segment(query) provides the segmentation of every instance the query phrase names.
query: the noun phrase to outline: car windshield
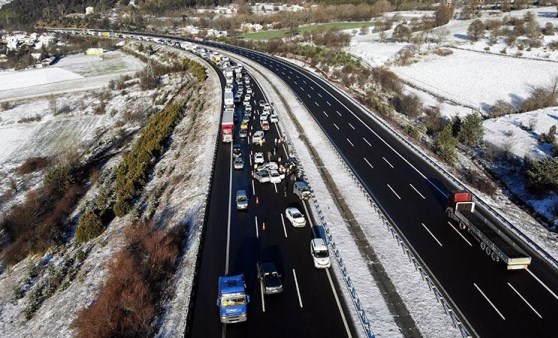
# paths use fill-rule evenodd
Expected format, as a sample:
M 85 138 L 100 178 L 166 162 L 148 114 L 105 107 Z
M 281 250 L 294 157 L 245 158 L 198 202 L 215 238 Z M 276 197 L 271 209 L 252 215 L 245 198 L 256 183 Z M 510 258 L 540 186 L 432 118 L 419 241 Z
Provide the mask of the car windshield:
M 243 296 L 236 296 L 234 297 L 223 297 L 221 302 L 222 306 L 227 307 L 232 306 L 236 306 L 243 305 L 245 302 L 245 297 Z
M 237 199 L 237 201 L 242 202 L 247 200 L 246 196 L 238 196 Z
M 296 219 L 301 218 L 302 218 L 302 214 L 301 214 L 298 212 L 293 212 L 292 214 L 293 218 L 298 218 Z
M 270 174 L 270 176 L 276 177 L 279 176 L 279 173 L 275 171 L 272 171 Z
M 318 250 L 320 251 L 315 251 L 315 256 L 319 258 L 326 258 L 330 255 L 328 255 L 328 251 L 326 250 Z

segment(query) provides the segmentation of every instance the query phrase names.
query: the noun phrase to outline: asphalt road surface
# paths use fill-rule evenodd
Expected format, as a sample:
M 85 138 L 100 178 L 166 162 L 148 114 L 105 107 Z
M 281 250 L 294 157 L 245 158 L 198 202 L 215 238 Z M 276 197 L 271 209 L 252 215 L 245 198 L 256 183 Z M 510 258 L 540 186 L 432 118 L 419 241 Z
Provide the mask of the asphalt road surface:
M 451 185 L 446 177 L 434 170 L 419 156 L 399 142 L 373 119 L 362 111 L 351 101 L 331 88 L 329 84 L 310 73 L 289 63 L 249 50 L 228 46 L 223 48 L 254 60 L 269 69 L 286 82 L 305 105 L 368 191 L 374 197 L 404 235 L 441 284 L 474 330 L 470 333 L 485 337 L 554 337 L 558 335 L 554 318 L 558 312 L 558 280 L 556 271 L 535 255 L 528 270 L 507 271 L 504 264 L 494 262 L 479 248 L 479 244 L 470 234 L 461 231 L 446 218 L 445 209 Z M 530 249 L 519 243 L 526 252 Z
M 186 337 L 343 337 L 355 335 L 342 300 L 334 282 L 332 271 L 315 269 L 310 253 L 310 240 L 315 234 L 309 223 L 303 228 L 294 228 L 284 216 L 285 207 L 296 206 L 304 213 L 308 221 L 308 213 L 302 202 L 292 191 L 292 182 L 287 186 L 287 178 L 279 184 L 259 183 L 251 177 L 251 152 L 262 151 L 267 160 L 269 151 L 276 162 L 280 156 L 284 164 L 286 158 L 284 144 L 278 144 L 274 155 L 275 140 L 281 136 L 276 124 L 271 122 L 271 128 L 266 133 L 266 144 L 262 146 L 250 144 L 246 138 L 239 138 L 238 133 L 243 110 L 242 105 L 237 105 L 235 110 L 239 117 L 235 127 L 234 144 L 242 145 L 242 157 L 245 163 L 243 170 L 232 169 L 232 143 L 219 143 L 204 242 L 194 301 L 193 316 L 187 328 Z M 241 323 L 223 325 L 220 321 L 219 310 L 216 305 L 218 276 L 227 274 L 232 275 L 241 273 L 245 275 L 250 302 L 248 306 L 248 321 Z M 257 260 L 273 260 L 282 274 L 284 290 L 281 294 L 263 296 L 256 273 Z M 247 190 L 249 198 L 249 208 L 245 211 L 237 211 L 234 200 L 237 189 Z M 258 111 L 262 110 L 256 103 L 264 97 L 261 91 L 252 81 L 252 87 L 255 91 L 252 106 Z M 258 114 L 253 114 L 250 124 L 252 133 L 260 128 Z

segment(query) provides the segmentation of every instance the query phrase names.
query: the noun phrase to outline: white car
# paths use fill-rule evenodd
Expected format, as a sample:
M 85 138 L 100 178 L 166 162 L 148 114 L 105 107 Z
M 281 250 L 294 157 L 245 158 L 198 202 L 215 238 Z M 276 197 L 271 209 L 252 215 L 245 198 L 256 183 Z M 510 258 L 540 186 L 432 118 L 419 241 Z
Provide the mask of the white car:
M 261 168 L 269 170 L 278 170 L 279 168 L 279 166 L 277 162 L 268 162 L 259 167 Z
M 240 157 L 236 157 L 234 160 L 234 169 L 243 169 L 244 167 L 244 162 L 242 158 Z
M 244 108 L 246 113 L 250 113 L 250 115 L 252 111 L 252 107 L 249 103 L 247 106 L 246 104 Z
M 249 102 L 251 99 L 251 95 L 247 93 L 244 98 L 245 103 L 246 102 Z
M 261 152 L 256 152 L 254 155 L 254 163 L 259 164 L 261 164 L 265 162 L 264 158 L 264 154 Z
M 285 210 L 285 215 L 286 217 L 291 223 L 294 227 L 303 227 L 306 225 L 306 221 L 303 214 L 296 208 L 294 207 L 290 207 Z
M 265 113 L 261 113 L 263 114 L 260 114 L 260 121 L 267 121 L 270 115 Z
M 255 172 L 254 177 L 258 182 L 262 183 L 266 183 L 270 182 L 270 176 L 268 171 L 264 169 L 263 169 Z
M 259 143 L 265 143 L 265 136 L 264 131 L 260 130 L 257 130 L 252 137 L 252 143 L 258 144 Z
M 270 182 L 276 184 L 282 183 L 281 182 L 282 178 L 280 173 L 276 170 L 268 170 L 270 178 Z
M 321 238 L 316 238 L 311 240 L 310 246 L 310 250 L 314 263 L 315 268 L 329 268 L 331 265 L 331 261 L 329 255 L 328 249 L 323 239 Z
M 253 92 L 252 88 L 249 86 L 247 86 L 246 91 L 247 94 L 252 94 Z
M 271 113 L 269 117 L 270 122 L 275 123 L 279 122 L 278 121 L 278 115 L 277 117 L 276 113 Z

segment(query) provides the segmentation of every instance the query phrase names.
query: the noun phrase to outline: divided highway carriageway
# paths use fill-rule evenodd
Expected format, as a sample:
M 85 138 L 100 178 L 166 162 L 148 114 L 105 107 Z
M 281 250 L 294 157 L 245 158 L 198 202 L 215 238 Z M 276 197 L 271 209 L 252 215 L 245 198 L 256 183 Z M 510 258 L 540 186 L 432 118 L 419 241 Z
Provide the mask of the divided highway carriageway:
M 486 337 L 558 337 L 556 318 L 558 311 L 558 279 L 556 270 L 518 239 L 513 240 L 533 258 L 528 269 L 508 271 L 502 263 L 494 262 L 480 249 L 479 244 L 469 233 L 460 230 L 456 223 L 449 222 L 445 210 L 448 203 L 447 195 L 455 189 L 449 179 L 436 170 L 419 155 L 401 142 L 356 104 L 319 77 L 293 64 L 265 54 L 242 48 L 206 41 L 205 45 L 238 54 L 262 65 L 279 77 L 290 87 L 310 112 L 367 190 L 402 233 L 443 288 L 471 328 L 471 335 Z M 484 214 L 488 218 L 494 218 L 488 214 Z

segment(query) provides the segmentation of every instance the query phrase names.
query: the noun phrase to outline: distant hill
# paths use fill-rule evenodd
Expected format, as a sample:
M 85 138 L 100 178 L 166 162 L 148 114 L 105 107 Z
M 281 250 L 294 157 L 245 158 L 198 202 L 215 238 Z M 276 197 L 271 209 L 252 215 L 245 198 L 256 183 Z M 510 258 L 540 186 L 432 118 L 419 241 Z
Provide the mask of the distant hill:
M 85 13 L 85 7 L 92 6 L 99 10 L 111 8 L 115 6 L 118 0 L 12 0 L 0 8 L 0 27 L 8 27 L 10 28 L 32 26 L 37 20 L 44 19 L 52 19 L 59 18 L 72 13 Z M 0 2 L 6 2 L 6 0 L 0 0 Z

